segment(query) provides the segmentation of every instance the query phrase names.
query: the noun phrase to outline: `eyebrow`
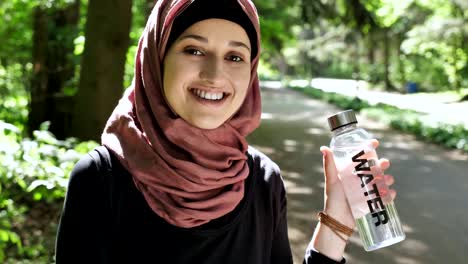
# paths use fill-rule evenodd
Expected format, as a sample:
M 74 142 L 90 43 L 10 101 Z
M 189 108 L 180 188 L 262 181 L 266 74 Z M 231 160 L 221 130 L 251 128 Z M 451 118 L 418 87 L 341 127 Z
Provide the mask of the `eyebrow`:
M 194 34 L 189 34 L 180 37 L 179 41 L 181 41 L 188 38 L 192 38 L 197 40 L 201 42 L 208 43 L 208 39 L 202 36 Z M 232 41 L 229 41 L 228 45 L 232 47 L 243 47 L 247 49 L 250 53 L 251 50 L 246 44 L 240 41 L 236 41 L 230 40 Z

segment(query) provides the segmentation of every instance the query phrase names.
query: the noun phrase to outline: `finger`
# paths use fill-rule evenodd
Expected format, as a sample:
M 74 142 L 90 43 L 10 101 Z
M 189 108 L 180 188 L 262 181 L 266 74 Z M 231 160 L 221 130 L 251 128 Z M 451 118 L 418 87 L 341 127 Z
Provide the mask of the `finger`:
M 385 205 L 386 204 L 387 204 L 394 201 L 397 195 L 397 192 L 395 190 L 391 189 L 385 189 L 384 194 L 381 194 L 381 197 L 383 197 Z
M 394 177 L 390 175 L 384 175 L 384 180 L 386 185 L 389 186 L 393 184 L 394 184 Z
M 327 146 L 322 146 L 320 149 L 323 155 L 323 165 L 326 181 L 329 181 L 329 183 L 332 183 L 338 180 L 338 171 L 337 171 L 333 156 L 333 153 L 330 148 L 326 147 Z
M 396 195 L 397 197 L 397 192 L 395 190 L 391 189 L 389 189 L 389 193 L 391 197 L 392 202 L 394 199 L 395 201 Z
M 377 149 L 379 145 L 379 141 L 376 139 L 371 139 L 371 144 L 374 149 Z
M 384 158 L 380 159 L 379 160 L 379 165 L 381 169 L 382 170 L 387 170 L 390 166 L 391 165 L 389 160 Z

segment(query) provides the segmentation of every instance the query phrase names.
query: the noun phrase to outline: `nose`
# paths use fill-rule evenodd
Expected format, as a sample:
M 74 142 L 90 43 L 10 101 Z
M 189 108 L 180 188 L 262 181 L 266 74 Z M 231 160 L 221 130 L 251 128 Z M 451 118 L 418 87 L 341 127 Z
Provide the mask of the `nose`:
M 218 59 L 219 58 L 211 57 L 212 58 L 207 58 L 203 64 L 202 63 L 202 67 L 200 71 L 200 78 L 205 81 L 211 85 L 216 86 L 221 86 L 224 81 L 224 79 L 223 62 Z

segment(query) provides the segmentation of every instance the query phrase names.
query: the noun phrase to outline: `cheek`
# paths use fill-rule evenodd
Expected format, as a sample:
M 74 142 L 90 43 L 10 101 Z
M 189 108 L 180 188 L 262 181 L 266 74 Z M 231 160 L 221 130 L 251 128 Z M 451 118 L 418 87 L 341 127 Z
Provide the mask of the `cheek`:
M 202 66 L 198 63 L 188 60 L 183 57 L 179 57 L 173 61 L 169 66 L 167 70 L 168 75 L 168 79 L 170 79 L 175 83 L 183 83 L 187 80 L 189 80 L 196 76 Z
M 176 70 L 178 65 L 176 60 L 172 57 L 167 57 L 164 62 L 163 77 L 163 88 L 164 96 L 168 105 L 173 109 L 173 111 L 177 112 L 176 109 L 178 109 L 178 102 L 180 99 L 180 89 L 177 88 L 181 86 L 180 77 L 180 72 Z
M 173 80 L 174 76 L 168 68 L 165 72 L 163 82 L 163 90 L 165 98 L 170 102 L 167 103 L 171 104 L 172 95 L 171 93 L 173 90 L 174 82 L 173 84 L 174 78 Z
M 163 90 L 167 98 L 167 91 L 168 91 L 170 86 L 171 86 L 173 76 L 173 61 L 170 56 L 170 54 L 168 54 L 163 62 Z
M 172 60 L 168 60 L 164 65 L 164 70 L 163 83 L 164 89 L 166 96 L 170 93 L 175 93 L 178 87 L 182 87 L 184 80 L 188 75 L 187 68 L 187 64 L 182 63 L 180 59 L 174 59 Z
M 239 89 L 238 87 L 238 91 L 242 96 L 242 98 L 246 98 L 245 97 L 248 91 L 249 87 L 249 81 L 248 79 L 246 80 L 239 81 L 238 85 Z M 242 100 L 243 102 L 243 99 Z
M 234 80 L 237 92 L 238 93 L 244 97 L 245 97 L 246 93 L 247 93 L 250 81 L 250 67 L 249 69 L 245 69 L 238 73 L 239 74 L 233 75 L 235 76 L 233 80 Z

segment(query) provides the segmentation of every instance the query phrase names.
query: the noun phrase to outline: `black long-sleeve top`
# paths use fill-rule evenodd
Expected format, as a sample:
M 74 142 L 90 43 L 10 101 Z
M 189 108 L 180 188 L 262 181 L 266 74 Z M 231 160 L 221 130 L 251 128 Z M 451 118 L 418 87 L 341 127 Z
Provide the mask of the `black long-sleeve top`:
M 274 263 L 289 264 L 293 262 L 288 236 L 286 214 L 286 194 L 278 166 L 263 154 L 251 147 L 247 154 L 250 173 L 246 181 L 244 198 L 234 210 L 226 215 L 195 228 L 182 228 L 171 225 L 152 211 L 134 184 L 131 175 L 120 163 L 117 158 L 102 146 L 81 158 L 72 171 L 57 234 L 56 249 L 56 264 L 89 263 L 105 264 L 110 263 L 181 263 L 218 263 L 249 264 Z M 311 250 L 303 263 L 337 263 L 332 260 Z

